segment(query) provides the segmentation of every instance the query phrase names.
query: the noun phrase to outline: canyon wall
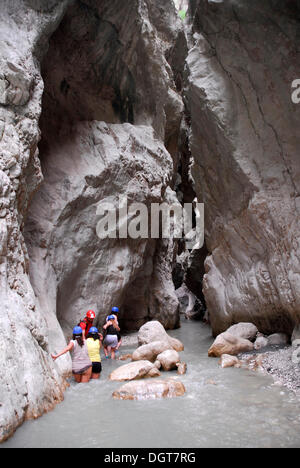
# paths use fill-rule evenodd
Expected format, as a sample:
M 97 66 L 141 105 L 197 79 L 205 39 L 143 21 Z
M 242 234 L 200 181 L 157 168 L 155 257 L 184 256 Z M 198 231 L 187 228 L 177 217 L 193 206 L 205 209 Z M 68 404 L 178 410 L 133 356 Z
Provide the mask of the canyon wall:
M 179 324 L 179 306 L 172 280 L 172 263 L 176 255 L 176 243 L 154 239 L 122 240 L 100 240 L 96 233 L 98 204 L 104 201 L 117 202 L 119 196 L 127 196 L 129 205 L 138 202 L 147 204 L 177 199 L 172 189 L 179 159 L 177 147 L 183 104 L 175 80 L 181 81 L 183 66 L 180 55 L 186 45 L 184 32 L 172 1 L 131 0 L 127 2 L 109 1 L 72 1 L 14 0 L 1 2 L 0 113 L 0 204 L 0 318 L 1 366 L 0 397 L 0 440 L 7 438 L 24 419 L 39 416 L 63 398 L 64 377 L 71 372 L 70 356 L 64 356 L 54 364 L 49 354 L 64 347 L 72 329 L 91 307 L 97 312 L 97 324 L 101 325 L 112 304 L 121 307 L 122 327 L 135 330 L 147 320 L 158 317 L 166 327 L 174 328 Z
M 198 198 L 205 203 L 206 244 L 210 254 L 205 263 L 204 293 L 214 334 L 222 332 L 232 324 L 242 321 L 255 323 L 261 331 L 267 333 L 279 331 L 290 333 L 300 317 L 300 260 L 299 251 L 300 167 L 299 149 L 300 108 L 291 101 L 292 81 L 300 77 L 299 48 L 299 4 L 295 1 L 228 0 L 224 1 L 192 0 L 190 12 L 192 25 L 190 37 L 191 43 L 187 63 L 186 100 L 190 115 L 191 127 L 190 147 L 194 161 L 193 172 Z
M 71 371 L 70 356 L 65 356 L 53 364 L 50 354 L 64 347 L 74 325 L 92 308 L 97 312 L 97 324 L 101 325 L 112 305 L 120 306 L 123 329 L 133 330 L 152 318 L 160 320 L 167 329 L 179 326 L 179 304 L 173 281 L 179 286 L 183 281 L 208 310 L 213 333 L 217 334 L 239 321 L 254 322 L 262 332 L 291 332 L 300 315 L 299 273 L 300 143 L 297 130 L 300 126 L 300 108 L 291 101 L 291 82 L 300 77 L 299 54 L 299 6 L 297 1 L 257 0 L 190 0 L 189 21 L 180 21 L 172 0 L 86 0 L 82 1 L 2 0 L 0 16 L 0 344 L 0 441 L 10 436 L 23 419 L 39 416 L 63 398 L 65 378 Z M 98 208 L 103 201 L 118 204 L 119 198 L 127 196 L 128 206 L 138 202 L 150 207 L 151 203 L 200 201 L 205 203 L 205 248 L 188 253 L 183 243 L 157 239 L 100 239 L 97 234 Z M 173 272 L 177 257 L 178 276 Z

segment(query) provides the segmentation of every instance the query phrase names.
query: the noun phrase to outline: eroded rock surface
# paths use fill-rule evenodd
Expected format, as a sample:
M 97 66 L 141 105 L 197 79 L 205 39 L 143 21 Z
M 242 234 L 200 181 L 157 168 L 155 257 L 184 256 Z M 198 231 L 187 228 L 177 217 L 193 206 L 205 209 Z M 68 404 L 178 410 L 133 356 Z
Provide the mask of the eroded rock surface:
M 157 369 L 154 364 L 149 361 L 139 361 L 137 362 L 133 362 L 117 368 L 110 374 L 109 379 L 113 381 L 127 381 L 136 380 L 149 377 L 156 377 L 160 375 L 159 371 Z
M 185 388 L 183 384 L 178 380 L 169 379 L 163 380 L 157 380 L 155 379 L 153 380 L 135 381 L 124 384 L 121 388 L 113 393 L 113 398 L 117 399 L 126 400 L 145 400 L 167 398 L 171 398 L 183 396 L 185 392 Z
M 47 325 L 36 303 L 35 296 L 28 275 L 28 256 L 23 236 L 24 220 L 30 199 L 42 180 L 42 176 L 38 154 L 38 145 L 40 134 L 38 122 L 40 116 L 43 85 L 37 58 L 37 49 L 40 44 L 45 43 L 62 18 L 67 2 L 63 1 L 37 2 L 36 7 L 30 2 L 18 2 L 13 1 L 1 3 L 0 36 L 1 47 L 0 56 L 0 325 L 0 340 L 1 344 L 0 361 L 1 372 L 0 387 L 0 442 L 8 438 L 25 419 L 36 417 L 49 410 L 63 398 L 64 383 L 61 376 L 71 368 L 69 358 L 63 358 L 59 369 L 54 367 L 50 354 Z
M 252 351 L 254 347 L 253 343 L 246 339 L 237 337 L 227 332 L 224 332 L 217 337 L 213 344 L 210 348 L 208 352 L 208 357 L 220 357 L 224 354 L 235 356 L 241 353 Z
M 175 84 L 173 70 L 180 74 L 184 67 L 177 62 L 185 37 L 173 3 L 168 0 L 159 6 L 150 0 L 134 2 L 99 1 L 13 0 L 1 3 L 0 100 L 0 330 L 1 344 L 0 363 L 3 370 L 0 385 L 0 441 L 10 436 L 23 419 L 38 416 L 62 399 L 65 382 L 62 377 L 68 375 L 71 369 L 70 356 L 64 356 L 54 365 L 49 354 L 62 348 L 66 342 L 62 328 L 70 335 L 71 329 L 89 308 L 96 307 L 99 322 L 112 304 L 120 303 L 124 312 L 124 326 L 137 328 L 151 316 L 160 313 L 170 327 L 178 325 L 178 302 L 170 282 L 172 267 L 167 261 L 162 267 L 160 260 L 168 250 L 168 258 L 175 256 L 176 244 L 153 241 L 100 243 L 96 235 L 96 206 L 100 200 L 126 192 L 131 202 L 160 202 L 171 196 L 171 185 L 178 158 L 176 143 L 179 132 L 183 105 Z M 165 293 L 160 296 L 150 283 L 156 269 L 166 274 Z M 169 309 L 162 303 L 162 298 L 171 300 Z
M 156 320 L 148 322 L 141 327 L 138 333 L 138 341 L 139 345 L 147 345 L 157 341 L 165 343 L 168 348 L 166 349 L 174 349 L 179 352 L 184 350 L 184 344 L 179 340 L 170 336 L 169 336 L 161 322 Z
M 186 101 L 190 112 L 192 134 L 190 144 L 195 163 L 192 170 L 198 199 L 205 203 L 206 244 L 210 255 L 206 262 L 206 273 L 204 281 L 204 291 L 214 335 L 224 332 L 233 322 L 253 322 L 262 333 L 286 332 L 290 335 L 299 318 L 300 303 L 299 280 L 300 262 L 299 249 L 300 170 L 299 147 L 300 108 L 291 101 L 291 82 L 300 76 L 300 67 L 297 48 L 299 40 L 299 8 L 297 2 L 251 1 L 224 1 L 192 0 L 193 37 L 187 61 L 188 77 Z

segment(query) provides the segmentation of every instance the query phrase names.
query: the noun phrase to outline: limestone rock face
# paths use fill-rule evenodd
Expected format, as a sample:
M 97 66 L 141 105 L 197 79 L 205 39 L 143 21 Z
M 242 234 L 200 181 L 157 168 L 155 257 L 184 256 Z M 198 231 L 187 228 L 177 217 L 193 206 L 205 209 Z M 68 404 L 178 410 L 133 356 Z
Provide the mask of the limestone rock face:
M 42 180 L 42 176 L 37 148 L 40 135 L 38 122 L 40 116 L 43 85 L 37 58 L 37 50 L 40 44 L 45 43 L 53 30 L 57 27 L 66 7 L 67 1 L 36 2 L 36 9 L 31 2 L 14 1 L 1 3 L 0 36 L 1 47 L 0 56 L 0 325 L 0 365 L 1 369 L 0 390 L 0 441 L 5 440 L 27 418 L 36 417 L 53 408 L 54 404 L 62 400 L 64 385 L 61 375 L 70 370 L 70 357 L 62 358 L 59 368 L 54 366 L 50 354 L 47 326 L 42 314 L 36 303 L 34 294 L 28 275 L 28 256 L 23 236 L 24 220 L 30 199 Z
M 123 326 L 128 329 L 140 326 L 147 320 L 151 291 L 151 280 L 155 272 L 156 241 L 151 239 L 100 239 L 97 234 L 101 217 L 97 214 L 99 206 L 109 202 L 118 209 L 121 198 L 128 200 L 128 210 L 132 203 L 142 203 L 149 208 L 151 203 L 162 203 L 161 194 L 165 191 L 172 172 L 172 159 L 161 143 L 156 139 L 152 127 L 100 123 L 78 123 L 71 138 L 59 143 L 44 160 L 44 170 L 47 176 L 31 205 L 26 227 L 26 238 L 29 251 L 31 280 L 38 298 L 46 312 L 47 317 L 58 316 L 60 322 L 68 331 L 91 309 L 96 310 L 98 323 L 102 325 L 105 317 L 113 305 L 125 308 Z M 176 307 L 169 309 L 171 316 L 176 314 Z M 168 308 L 164 313 L 167 321 Z
M 205 203 L 206 244 L 210 255 L 206 262 L 206 274 L 204 280 L 204 292 L 215 337 L 234 323 L 243 321 L 254 323 L 262 333 L 284 332 L 291 334 L 295 323 L 299 322 L 300 299 L 299 280 L 300 262 L 299 251 L 300 169 L 299 148 L 300 108 L 291 101 L 291 84 L 300 74 L 300 66 L 297 49 L 299 25 L 296 2 L 287 2 L 234 0 L 223 1 L 193 0 L 191 6 L 193 38 L 187 61 L 187 74 L 186 98 L 191 120 L 191 134 L 190 147 L 195 162 L 192 170 L 198 199 Z
M 135 381 L 124 384 L 121 388 L 113 393 L 113 399 L 130 400 L 145 400 L 167 398 L 172 398 L 176 397 L 183 396 L 185 392 L 185 387 L 180 381 L 171 379 L 161 380 L 157 380 L 156 379 L 152 380 Z
M 172 1 L 166 0 L 159 6 L 151 0 L 127 1 L 14 0 L 1 3 L 0 36 L 0 150 L 0 363 L 2 371 L 0 385 L 0 441 L 10 436 L 23 419 L 39 416 L 63 398 L 64 377 L 72 370 L 70 356 L 64 356 L 54 364 L 50 352 L 58 352 L 66 343 L 64 331 L 69 335 L 72 327 L 89 308 L 96 308 L 99 323 L 111 305 L 121 305 L 126 326 L 138 329 L 151 316 L 159 313 L 169 327 L 178 325 L 178 302 L 169 280 L 172 270 L 169 260 L 161 266 L 161 260 L 166 250 L 171 260 L 176 250 L 176 243 L 142 239 L 135 242 L 101 242 L 95 233 L 97 222 L 96 208 L 99 202 L 127 193 L 130 202 L 161 202 L 172 195 L 171 185 L 178 158 L 176 145 L 184 105 L 175 85 L 173 67 L 181 73 L 182 69 L 177 63 L 185 38 Z M 166 273 L 165 294 L 159 295 L 150 281 L 156 271 Z M 164 307 L 163 298 L 170 302 L 170 309 Z

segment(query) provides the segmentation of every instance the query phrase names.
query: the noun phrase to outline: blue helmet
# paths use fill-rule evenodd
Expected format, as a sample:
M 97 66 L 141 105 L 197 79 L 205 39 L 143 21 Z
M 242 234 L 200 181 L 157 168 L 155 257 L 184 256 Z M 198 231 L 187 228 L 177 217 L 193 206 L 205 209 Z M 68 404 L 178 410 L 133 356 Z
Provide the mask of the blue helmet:
M 82 335 L 83 331 L 81 327 L 80 326 L 76 326 L 73 330 L 73 335 Z
M 117 313 L 119 313 L 119 308 L 117 307 L 113 307 L 112 310 L 112 312 Z
M 90 334 L 98 334 L 99 332 L 97 328 L 95 327 L 91 327 L 89 331 Z
M 112 315 L 111 315 L 109 316 L 108 317 L 108 322 L 109 320 L 113 320 L 116 318 Z

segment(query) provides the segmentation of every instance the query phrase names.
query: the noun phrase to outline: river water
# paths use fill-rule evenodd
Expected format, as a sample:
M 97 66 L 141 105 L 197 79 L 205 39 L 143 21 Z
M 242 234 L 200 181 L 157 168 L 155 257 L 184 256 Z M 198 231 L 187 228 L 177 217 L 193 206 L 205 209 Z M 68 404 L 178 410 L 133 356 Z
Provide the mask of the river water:
M 207 358 L 207 352 L 212 342 L 210 327 L 201 323 L 183 321 L 181 329 L 170 332 L 170 335 L 180 339 L 185 344 L 185 350 L 180 356 L 188 365 L 187 375 L 178 377 L 176 373 L 167 373 L 162 376 L 174 376 L 183 381 L 186 388 L 186 395 L 179 398 L 164 400 L 130 401 L 118 401 L 112 399 L 112 392 L 122 384 L 108 381 L 108 375 L 115 367 L 128 362 L 116 362 L 104 360 L 101 380 L 93 381 L 86 385 L 72 384 L 65 394 L 65 400 L 53 411 L 34 421 L 26 422 L 9 441 L 1 445 L 1 448 L 61 448 L 92 448 L 96 447 L 113 448 L 156 448 L 249 447 L 300 447 L 300 412 L 299 401 L 290 391 L 274 385 L 271 377 L 243 369 L 223 369 L 218 366 L 218 359 Z M 123 347 L 122 354 L 133 350 L 129 347 Z

